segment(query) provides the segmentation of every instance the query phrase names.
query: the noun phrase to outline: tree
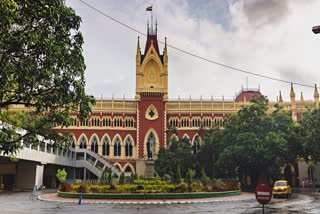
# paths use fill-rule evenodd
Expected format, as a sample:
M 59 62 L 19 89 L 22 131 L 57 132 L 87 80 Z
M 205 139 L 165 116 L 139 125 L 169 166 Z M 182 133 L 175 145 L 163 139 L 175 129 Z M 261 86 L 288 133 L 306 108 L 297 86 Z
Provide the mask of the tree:
M 64 168 L 62 170 L 58 169 L 56 175 L 56 176 L 60 183 L 66 182 L 65 181 L 67 177 L 67 173 Z
M 77 16 L 72 8 L 66 6 L 64 0 L 37 0 L 33 1 L 21 0 L 3 0 L 0 5 L 0 80 L 0 121 L 5 122 L 0 131 L 0 152 L 3 151 L 7 154 L 14 154 L 20 147 L 20 140 L 27 139 L 34 142 L 37 134 L 50 138 L 66 141 L 51 129 L 55 126 L 69 126 L 72 121 L 71 112 L 76 112 L 80 119 L 84 119 L 90 111 L 90 105 L 94 103 L 94 97 L 85 95 L 85 82 L 84 75 L 85 65 L 82 50 L 83 38 L 79 29 L 81 18 Z M 22 135 L 16 134 L 16 128 L 23 128 L 27 132 Z M 17 112 L 14 107 L 25 108 L 24 112 Z
M 200 151 L 196 153 L 196 159 L 198 164 L 197 171 L 198 176 L 201 177 L 201 171 L 203 171 L 208 175 L 213 178 L 222 176 L 223 173 L 222 173 L 218 167 L 216 167 L 219 155 L 224 147 L 223 134 L 223 129 L 220 127 L 215 127 L 215 128 L 208 131 L 204 137 L 204 144 L 200 147 Z
M 250 186 L 254 186 L 259 181 L 268 181 L 270 177 L 279 177 L 280 167 L 290 161 L 296 161 L 296 158 L 290 156 L 289 145 L 289 140 L 294 141 L 293 129 L 295 126 L 289 114 L 280 109 L 269 115 L 267 114 L 268 106 L 268 100 L 262 96 L 253 99 L 250 106 L 245 106 L 236 114 L 231 115 L 228 119 L 222 135 L 217 135 L 217 131 L 212 133 L 216 135 L 205 138 L 215 146 L 214 151 L 218 150 L 219 152 L 215 153 L 214 158 L 217 158 L 216 164 L 220 171 L 218 176 L 229 177 L 238 177 L 244 187 L 248 187 L 247 177 L 251 178 Z M 294 145 L 292 149 L 297 148 Z M 218 136 L 224 136 L 220 138 Z
M 319 131 L 320 123 L 320 108 L 318 108 L 313 110 L 309 110 L 303 114 L 302 118 L 300 121 L 301 126 L 300 127 L 300 131 L 301 139 L 303 139 L 303 152 L 302 156 L 306 161 L 311 160 L 312 160 L 316 162 L 320 160 L 320 144 L 319 146 L 320 138 L 320 129 Z
M 178 165 L 177 168 L 176 181 L 178 183 L 180 183 L 182 178 L 181 174 L 180 165 Z
M 177 141 L 172 141 L 172 143 L 170 147 L 166 148 L 161 148 L 159 152 L 158 158 L 155 162 L 155 169 L 159 174 L 162 178 L 165 174 L 170 174 L 175 180 L 178 176 L 177 167 L 178 165 L 180 169 L 180 177 L 185 177 L 188 170 L 188 169 L 192 168 L 193 157 L 192 156 L 192 150 L 191 145 L 189 139 L 185 138 L 184 138 L 180 140 L 176 142 Z

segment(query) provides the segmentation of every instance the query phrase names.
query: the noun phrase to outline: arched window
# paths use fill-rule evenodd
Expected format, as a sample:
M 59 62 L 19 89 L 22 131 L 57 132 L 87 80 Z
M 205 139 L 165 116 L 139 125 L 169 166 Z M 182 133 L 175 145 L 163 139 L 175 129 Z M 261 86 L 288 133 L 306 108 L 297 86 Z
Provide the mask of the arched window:
M 80 150 L 81 148 L 85 148 L 86 150 L 87 146 L 87 142 L 85 137 L 83 135 L 80 141 L 80 147 L 79 145 Z
M 199 151 L 200 149 L 200 141 L 199 136 L 195 136 L 193 144 L 193 152 L 195 153 Z
M 153 155 L 155 155 L 155 152 L 156 140 L 154 135 L 153 132 L 151 132 L 148 137 L 147 143 L 146 147 L 147 145 L 147 153 L 148 159 L 153 159 Z
M 96 153 L 98 153 L 98 141 L 96 136 L 94 136 L 91 142 L 91 150 Z
M 98 117 L 93 117 L 92 116 L 91 121 L 92 126 L 100 126 L 100 118 Z
M 75 148 L 75 143 L 74 138 L 71 138 L 69 143 L 70 143 L 71 148 Z
M 88 119 L 86 119 L 88 118 L 84 119 L 80 122 L 80 126 L 88 126 Z
M 132 170 L 130 166 L 128 166 L 125 168 L 125 172 L 128 173 L 132 173 Z
M 206 127 L 211 127 L 211 118 L 207 117 L 206 117 L 204 118 L 203 119 L 203 126 Z
M 189 127 L 190 125 L 190 119 L 185 117 L 184 117 L 182 118 L 181 119 L 181 127 Z
M 133 154 L 132 149 L 132 143 L 130 138 L 127 138 L 125 146 L 125 156 L 132 156 L 132 152 Z
M 107 137 L 105 137 L 103 141 L 102 151 L 102 155 L 107 156 L 111 155 L 110 154 L 110 145 L 109 141 Z
M 114 156 L 121 156 L 121 147 L 120 140 L 118 137 L 115 139 L 114 146 Z

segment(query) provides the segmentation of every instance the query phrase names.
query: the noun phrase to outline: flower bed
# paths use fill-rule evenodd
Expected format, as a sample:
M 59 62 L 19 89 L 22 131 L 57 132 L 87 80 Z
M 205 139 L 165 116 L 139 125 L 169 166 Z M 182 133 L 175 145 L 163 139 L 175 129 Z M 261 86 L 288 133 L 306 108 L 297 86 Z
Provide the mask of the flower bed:
M 173 183 L 168 183 L 164 181 L 158 179 L 150 180 L 140 179 L 136 179 L 132 183 L 122 184 L 107 183 L 99 182 L 94 183 L 78 182 L 72 183 L 64 182 L 60 187 L 60 192 L 79 193 L 93 193 L 97 194 L 106 193 L 120 194 L 125 193 L 136 193 L 140 194 L 153 193 L 184 193 L 207 192 L 214 192 L 233 191 L 240 190 L 240 186 L 238 182 L 234 181 L 225 181 L 219 180 L 207 182 L 203 182 L 197 181 L 186 183 L 187 182 Z

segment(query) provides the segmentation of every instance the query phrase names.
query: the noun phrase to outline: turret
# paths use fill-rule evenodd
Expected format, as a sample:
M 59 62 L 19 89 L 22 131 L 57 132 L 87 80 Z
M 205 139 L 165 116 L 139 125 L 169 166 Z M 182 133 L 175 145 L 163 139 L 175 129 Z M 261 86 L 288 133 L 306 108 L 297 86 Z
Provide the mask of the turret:
M 319 95 L 318 91 L 317 86 L 315 83 L 314 96 L 314 101 L 317 108 L 319 104 Z
M 296 109 L 295 94 L 293 87 L 293 84 L 291 83 L 290 97 L 291 103 L 292 118 L 295 122 L 297 120 Z
M 137 47 L 136 56 L 136 66 L 140 66 L 141 62 L 141 56 L 140 41 L 139 42 L 140 39 L 138 35 Z
M 279 103 L 282 103 L 283 101 L 281 91 L 280 89 L 279 94 Z
M 300 102 L 303 103 L 304 103 L 303 91 L 302 93 L 301 91 Z
M 293 88 L 293 84 L 291 82 L 291 86 L 290 95 L 291 105 L 295 104 L 295 93 Z
M 167 39 L 165 36 L 165 45 L 163 55 L 164 60 L 163 58 L 164 64 L 165 65 L 167 65 L 168 61 L 167 45 Z
M 140 90 L 138 89 L 139 85 L 139 81 L 140 83 L 142 78 L 141 65 L 141 54 L 140 43 L 140 39 L 138 35 L 137 47 L 136 54 L 136 91 Z M 140 100 L 140 94 L 138 93 L 136 93 L 136 100 Z

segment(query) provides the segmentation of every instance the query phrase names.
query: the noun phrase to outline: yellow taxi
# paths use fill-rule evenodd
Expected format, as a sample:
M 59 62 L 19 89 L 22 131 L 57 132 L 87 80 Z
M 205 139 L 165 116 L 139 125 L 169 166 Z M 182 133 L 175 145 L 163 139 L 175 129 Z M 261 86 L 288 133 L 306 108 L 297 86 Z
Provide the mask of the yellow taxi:
M 291 189 L 290 185 L 289 185 L 287 180 L 279 180 L 274 183 L 273 191 L 272 189 L 273 196 L 274 198 L 282 196 L 286 196 L 287 198 L 291 196 Z

